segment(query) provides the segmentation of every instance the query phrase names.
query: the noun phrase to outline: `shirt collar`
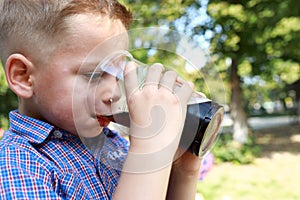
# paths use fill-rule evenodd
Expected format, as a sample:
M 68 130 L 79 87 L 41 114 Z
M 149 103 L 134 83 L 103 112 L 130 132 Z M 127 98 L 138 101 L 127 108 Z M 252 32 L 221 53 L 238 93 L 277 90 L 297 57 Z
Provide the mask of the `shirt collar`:
M 55 128 L 55 127 L 45 122 L 20 114 L 16 109 L 15 111 L 11 111 L 9 115 L 10 119 L 10 130 L 28 139 L 29 142 L 33 144 L 40 144 L 44 142 L 45 140 L 49 135 Z

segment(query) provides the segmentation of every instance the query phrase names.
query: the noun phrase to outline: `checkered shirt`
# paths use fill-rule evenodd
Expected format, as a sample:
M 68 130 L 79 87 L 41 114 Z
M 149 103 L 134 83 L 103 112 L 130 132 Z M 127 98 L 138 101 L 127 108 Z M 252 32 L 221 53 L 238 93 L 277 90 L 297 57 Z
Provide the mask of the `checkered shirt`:
M 107 200 L 111 199 L 117 185 L 120 174 L 121 166 L 125 159 L 128 149 L 128 142 L 122 138 L 115 132 L 105 128 L 101 137 L 101 148 L 88 149 L 79 138 L 65 131 L 59 129 L 47 123 L 21 115 L 16 111 L 10 112 L 10 129 L 6 131 L 3 138 L 0 142 L 0 199 L 82 199 L 86 200 L 93 199 Z

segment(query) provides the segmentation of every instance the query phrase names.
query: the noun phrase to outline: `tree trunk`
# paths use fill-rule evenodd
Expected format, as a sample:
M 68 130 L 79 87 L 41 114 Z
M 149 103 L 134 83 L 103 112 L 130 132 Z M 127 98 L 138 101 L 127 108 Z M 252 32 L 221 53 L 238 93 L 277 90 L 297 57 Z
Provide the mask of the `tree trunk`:
M 248 127 L 246 114 L 243 108 L 243 96 L 241 86 L 240 76 L 238 74 L 238 63 L 237 59 L 233 59 L 232 62 L 230 78 L 231 92 L 231 106 L 230 104 L 231 110 L 231 116 L 233 120 L 233 139 L 238 142 L 242 144 L 246 142 L 248 137 Z

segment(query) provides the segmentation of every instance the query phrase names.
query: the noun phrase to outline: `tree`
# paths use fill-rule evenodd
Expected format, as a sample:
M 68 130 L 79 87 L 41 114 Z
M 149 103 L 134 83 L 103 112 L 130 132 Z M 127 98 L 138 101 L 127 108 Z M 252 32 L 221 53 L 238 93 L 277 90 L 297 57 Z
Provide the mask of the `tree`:
M 134 15 L 133 28 L 138 27 L 161 26 L 167 26 L 171 25 L 174 21 L 182 16 L 185 12 L 187 7 L 191 7 L 198 6 L 198 3 L 193 0 L 161 0 L 157 1 L 145 0 L 120 0 L 129 7 L 132 11 Z
M 225 66 L 224 70 L 229 74 L 229 78 L 231 93 L 231 110 L 234 121 L 234 139 L 242 143 L 246 142 L 248 133 L 247 124 L 247 116 L 245 112 L 246 106 L 242 90 L 253 84 L 255 77 L 266 82 L 277 82 L 273 85 L 273 89 L 278 86 L 282 88 L 285 84 L 293 81 L 298 78 L 300 73 L 299 66 L 299 57 L 296 52 L 299 48 L 300 26 L 300 9 L 296 6 L 296 0 L 290 0 L 281 1 L 277 0 L 266 0 L 262 1 L 254 0 L 249 1 L 243 0 L 222 1 L 218 0 L 211 0 L 208 9 L 210 15 L 214 20 L 212 28 L 215 34 L 211 42 L 212 52 L 218 55 L 217 64 Z M 246 85 L 247 77 L 250 84 Z
M 261 100 L 279 98 L 285 94 L 281 92 L 285 85 L 294 81 L 299 78 L 300 72 L 298 50 L 299 52 L 300 10 L 297 4 L 297 0 L 237 0 L 223 1 L 219 0 L 201 1 L 174 1 L 168 0 L 156 2 L 150 1 L 126 1 L 135 13 L 135 21 L 134 26 L 140 26 L 161 25 L 170 27 L 189 35 L 197 42 L 210 42 L 210 50 L 215 62 L 221 71 L 223 77 L 227 77 L 230 94 L 230 101 L 231 113 L 234 120 L 234 139 L 242 143 L 246 142 L 248 134 L 247 115 L 246 111 L 250 109 L 249 105 Z M 270 91 L 277 95 L 270 96 Z M 210 17 L 206 16 L 206 8 Z M 201 15 L 205 15 L 200 21 Z

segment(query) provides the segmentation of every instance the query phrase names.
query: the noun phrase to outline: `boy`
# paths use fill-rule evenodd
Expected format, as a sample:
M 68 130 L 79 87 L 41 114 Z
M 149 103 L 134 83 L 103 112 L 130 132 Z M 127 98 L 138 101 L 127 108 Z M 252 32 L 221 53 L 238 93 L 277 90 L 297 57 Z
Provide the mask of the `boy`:
M 82 93 L 86 88 L 93 70 L 90 66 L 82 67 L 85 58 L 97 45 L 110 38 L 125 33 L 131 20 L 131 16 L 124 6 L 113 0 L 0 0 L 0 52 L 8 84 L 19 100 L 18 110 L 10 112 L 10 128 L 6 133 L 0 144 L 0 199 L 156 199 L 194 199 L 200 160 L 187 152 L 172 164 L 178 144 L 186 110 L 186 104 L 193 90 L 193 86 L 185 82 L 177 92 L 172 90 L 178 76 L 173 72 L 162 73 L 163 67 L 157 64 L 150 68 L 144 87 L 138 90 L 137 76 L 135 72 L 136 65 L 129 62 L 124 71 L 126 92 L 132 124 L 130 130 L 130 146 L 128 150 L 126 141 L 105 126 L 94 126 L 98 121 L 97 116 L 86 108 Z M 94 137 L 96 133 L 101 133 L 109 147 L 128 154 L 121 171 L 100 162 L 85 146 L 80 139 L 80 129 L 84 130 L 85 137 Z M 120 94 L 115 90 L 118 79 L 104 72 L 101 76 L 100 88 L 97 92 L 97 104 L 94 109 L 100 114 L 111 114 L 111 102 L 119 100 Z M 150 155 L 154 152 L 161 152 L 168 164 L 159 169 L 145 173 L 134 173 L 131 169 L 144 161 L 138 155 Z M 154 119 L 163 112 L 176 114 L 165 115 L 165 124 L 157 131 L 153 132 L 150 119 Z M 79 117 L 74 118 L 74 113 L 80 113 Z

